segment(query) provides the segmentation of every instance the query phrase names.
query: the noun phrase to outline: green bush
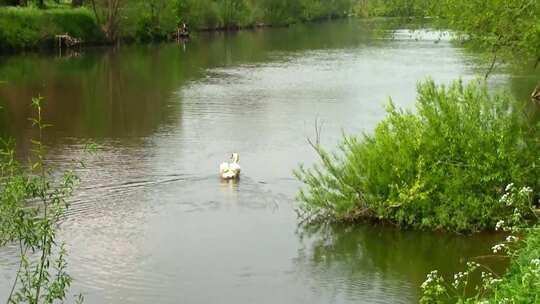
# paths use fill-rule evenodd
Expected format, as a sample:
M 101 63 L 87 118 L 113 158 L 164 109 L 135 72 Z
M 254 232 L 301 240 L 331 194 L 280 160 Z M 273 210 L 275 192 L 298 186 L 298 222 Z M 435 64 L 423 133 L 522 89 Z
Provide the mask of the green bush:
M 505 218 L 513 212 L 513 206 L 507 206 L 498 199 L 504 192 L 504 186 L 511 181 L 537 189 L 539 185 L 538 161 L 540 154 L 537 141 L 529 134 L 537 134 L 534 127 L 523 127 L 515 101 L 505 95 L 490 96 L 485 87 L 475 83 L 465 86 L 459 80 L 448 87 L 435 85 L 432 80 L 418 85 L 416 113 L 397 109 L 390 103 L 387 116 L 376 128 L 372 135 L 364 135 L 361 140 L 353 136 L 345 137 L 339 154 L 331 154 L 316 146 L 323 163 L 311 169 L 301 168 L 294 173 L 307 186 L 299 192 L 300 207 L 312 216 L 342 219 L 371 218 L 390 221 L 399 225 L 427 229 L 443 229 L 460 231 L 492 228 L 498 219 Z
M 67 33 L 74 37 L 81 38 L 86 42 L 90 43 L 102 40 L 101 32 L 92 13 L 88 10 L 83 8 L 71 9 L 56 9 L 42 10 L 31 8 L 0 8 L 0 49 L 7 50 L 30 48 L 46 45 L 53 45 L 55 35 Z

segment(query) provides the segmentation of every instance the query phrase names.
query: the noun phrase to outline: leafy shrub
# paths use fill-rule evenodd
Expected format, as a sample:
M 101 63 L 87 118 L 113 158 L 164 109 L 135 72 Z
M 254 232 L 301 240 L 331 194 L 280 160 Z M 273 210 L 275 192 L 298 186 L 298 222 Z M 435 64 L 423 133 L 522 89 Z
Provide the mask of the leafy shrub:
M 66 298 L 72 279 L 67 272 L 66 251 L 63 243 L 58 243 L 57 226 L 60 220 L 64 216 L 69 204 L 68 200 L 78 183 L 78 177 L 71 171 L 66 171 L 59 179 L 47 165 L 44 159 L 46 148 L 41 141 L 42 132 L 48 126 L 42 122 L 42 98 L 34 98 L 31 103 L 37 113 L 36 118 L 30 120 L 39 132 L 39 139 L 32 140 L 33 148 L 32 157 L 27 166 L 18 162 L 15 157 L 15 152 L 10 143 L 1 142 L 0 151 L 0 178 L 2 182 L 0 189 L 0 248 L 9 245 L 17 244 L 19 250 L 20 262 L 14 281 L 11 285 L 11 292 L 7 296 L 7 303 L 50 303 L 63 302 Z M 82 301 L 81 295 L 77 303 Z
M 347 135 L 341 145 L 339 154 L 331 154 L 316 146 L 323 162 L 311 169 L 301 166 L 294 174 L 307 186 L 299 192 L 300 207 L 311 216 L 344 219 L 371 218 L 390 221 L 400 225 L 426 229 L 477 230 L 493 227 L 497 220 L 512 215 L 515 206 L 507 206 L 497 199 L 504 193 L 504 186 L 511 181 L 538 189 L 540 173 L 538 169 L 539 153 L 538 144 L 533 135 L 536 131 L 523 127 L 515 101 L 505 95 L 490 96 L 485 87 L 475 83 L 466 86 L 459 80 L 448 87 L 435 85 L 431 80 L 418 85 L 417 112 L 399 110 L 390 103 L 387 116 L 376 128 L 372 135 L 365 134 L 362 139 Z

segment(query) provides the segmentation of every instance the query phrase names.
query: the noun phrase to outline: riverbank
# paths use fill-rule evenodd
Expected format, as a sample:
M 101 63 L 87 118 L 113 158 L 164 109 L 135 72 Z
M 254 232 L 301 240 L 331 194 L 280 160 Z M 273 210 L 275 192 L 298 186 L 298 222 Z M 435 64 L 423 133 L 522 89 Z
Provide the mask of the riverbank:
M 55 35 L 67 34 L 82 41 L 83 45 L 101 45 L 119 41 L 128 42 L 142 42 L 173 40 L 179 24 L 185 23 L 192 32 L 206 31 L 232 31 L 265 27 L 286 26 L 297 23 L 347 17 L 351 14 L 352 6 L 351 2 L 339 0 L 331 5 L 317 5 L 318 1 L 296 2 L 292 4 L 278 2 L 270 4 L 263 1 L 199 1 L 184 0 L 180 1 L 161 1 L 160 4 L 145 2 L 119 8 L 113 15 L 105 8 L 82 7 L 74 8 L 64 4 L 55 4 L 45 9 L 30 7 L 0 7 L 0 51 L 5 52 L 56 47 Z M 118 16 L 113 21 L 105 18 L 109 15 Z
M 74 37 L 81 38 L 85 44 L 95 44 L 104 42 L 103 36 L 95 20 L 95 18 L 89 10 L 84 8 L 68 9 L 52 9 L 42 10 L 33 8 L 5 7 L 0 9 L 0 51 L 5 52 L 11 52 L 19 50 L 45 48 L 49 48 L 55 46 L 55 36 L 61 34 L 67 33 Z

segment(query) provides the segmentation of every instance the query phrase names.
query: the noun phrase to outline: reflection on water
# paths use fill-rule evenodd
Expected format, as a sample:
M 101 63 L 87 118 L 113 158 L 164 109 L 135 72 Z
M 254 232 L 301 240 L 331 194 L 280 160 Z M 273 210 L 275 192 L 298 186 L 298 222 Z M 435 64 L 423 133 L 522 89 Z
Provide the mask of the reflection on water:
M 491 254 L 490 246 L 504 236 L 491 234 L 482 234 L 470 236 L 460 236 L 447 234 L 400 230 L 395 227 L 374 226 L 368 225 L 356 226 L 336 224 L 324 225 L 314 224 L 299 228 L 299 236 L 305 245 L 299 252 L 298 262 L 302 271 L 310 273 L 311 283 L 314 287 L 322 285 L 328 293 L 354 301 L 354 299 L 367 299 L 371 303 L 413 303 L 419 295 L 415 292 L 425 279 L 427 273 L 436 268 L 445 276 L 450 276 L 458 269 L 463 270 L 468 259 Z M 502 271 L 502 266 L 498 260 L 489 259 L 481 261 L 487 265 L 495 264 L 494 270 Z M 385 294 L 385 299 L 380 298 L 381 293 Z
M 61 227 L 60 237 L 69 244 L 69 269 L 74 278 L 74 292 L 84 292 L 87 303 L 147 303 L 159 299 L 160 303 L 409 303 L 417 300 L 419 285 L 428 271 L 437 267 L 448 273 L 462 268 L 461 257 L 482 254 L 497 236 L 459 237 L 366 226 L 299 227 L 293 204 L 299 185 L 290 175 L 298 163 L 312 164 L 317 158 L 304 139 L 312 135 L 315 118 L 323 121 L 322 145 L 333 148 L 344 132 L 370 131 L 383 116 L 389 95 L 398 106 L 413 107 L 416 82 L 429 76 L 444 84 L 460 76 L 472 80 L 477 60 L 437 34 L 427 31 L 411 36 L 407 30 L 398 30 L 391 36 L 378 36 L 380 22 L 346 20 L 335 22 L 235 33 L 201 34 L 184 47 L 173 44 L 121 47 L 117 49 L 86 49 L 82 55 L 66 58 L 43 55 L 0 57 L 0 78 L 9 82 L 0 87 L 0 134 L 15 138 L 23 155 L 28 151 L 28 139 L 33 135 L 27 117 L 31 116 L 30 97 L 40 94 L 46 98 L 45 120 L 55 126 L 47 131 L 46 143 L 50 146 L 49 161 L 60 171 L 70 160 L 83 157 L 82 148 L 89 139 L 98 143 L 99 150 L 86 161 L 86 168 L 77 172 L 84 180 Z M 520 95 L 537 76 L 504 70 L 494 77 L 494 86 L 508 88 Z M 219 164 L 234 150 L 242 155 L 242 178 L 238 181 L 221 181 L 218 175 Z M 7 247 L 0 250 L 0 303 L 13 276 L 17 253 Z

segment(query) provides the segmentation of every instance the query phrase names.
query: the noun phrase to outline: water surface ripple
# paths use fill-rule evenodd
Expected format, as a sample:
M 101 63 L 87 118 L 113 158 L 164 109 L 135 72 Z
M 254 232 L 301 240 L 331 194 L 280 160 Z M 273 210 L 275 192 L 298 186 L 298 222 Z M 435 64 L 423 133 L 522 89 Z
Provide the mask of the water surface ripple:
M 90 303 L 415 303 L 425 274 L 436 267 L 446 273 L 463 268 L 463 257 L 485 254 L 496 237 L 482 234 L 469 237 L 398 230 L 387 227 L 332 225 L 300 228 L 294 210 L 294 198 L 300 185 L 290 174 L 299 163 L 312 164 L 317 158 L 306 142 L 306 136 L 312 136 L 315 118 L 323 122 L 322 142 L 327 148 L 337 145 L 342 133 L 368 132 L 381 120 L 390 95 L 396 105 L 412 109 L 417 81 L 430 77 L 445 84 L 456 78 L 472 79 L 477 68 L 475 56 L 456 47 L 439 33 L 424 31 L 418 37 L 403 29 L 390 36 L 377 36 L 382 25 L 370 21 L 344 21 L 230 34 L 201 34 L 184 47 L 168 44 L 87 50 L 82 55 L 67 58 L 39 55 L 0 57 L 0 78 L 9 82 L 0 88 L 0 101 L 6 110 L 0 116 L 1 134 L 15 138 L 22 154 L 28 153 L 28 139 L 34 135 L 28 124 L 30 97 L 41 93 L 47 100 L 44 118 L 53 125 L 44 141 L 50 146 L 49 160 L 60 171 L 73 159 L 85 158 L 86 167 L 78 171 L 83 181 L 62 224 L 60 236 L 69 246 L 69 270 L 74 278 L 73 293 L 82 292 Z M 217 176 L 217 166 L 233 151 L 239 152 L 244 175 L 238 183 L 222 182 Z M 4 301 L 17 259 L 14 247 L 0 250 L 0 301 Z M 82 150 L 88 139 L 98 143 L 97 153 L 87 157 Z M 494 78 L 508 88 L 510 76 L 501 73 Z

